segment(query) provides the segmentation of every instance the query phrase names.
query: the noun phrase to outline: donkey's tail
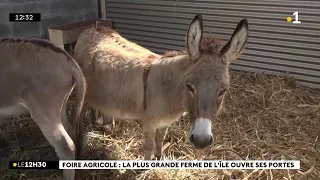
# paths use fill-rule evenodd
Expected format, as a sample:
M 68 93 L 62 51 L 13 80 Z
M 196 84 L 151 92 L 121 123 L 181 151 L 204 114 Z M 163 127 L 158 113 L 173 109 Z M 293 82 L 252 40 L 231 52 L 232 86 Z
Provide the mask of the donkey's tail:
M 82 150 L 82 141 L 83 143 L 82 136 L 82 125 L 81 112 L 83 107 L 85 95 L 86 93 L 86 81 L 84 76 L 80 67 L 74 59 L 72 58 L 73 61 L 71 66 L 72 70 L 73 82 L 75 83 L 75 87 L 74 88 L 76 92 L 75 99 L 75 109 L 74 113 L 75 117 L 73 120 L 74 128 L 74 136 L 73 140 L 75 144 L 76 148 L 75 159 L 78 160 L 80 159 L 80 155 Z

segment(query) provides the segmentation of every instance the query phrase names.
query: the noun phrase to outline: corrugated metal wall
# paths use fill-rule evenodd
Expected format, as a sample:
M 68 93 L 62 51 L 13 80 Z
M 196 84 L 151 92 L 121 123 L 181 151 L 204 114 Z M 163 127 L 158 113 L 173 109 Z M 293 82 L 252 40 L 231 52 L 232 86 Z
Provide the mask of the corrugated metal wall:
M 241 57 L 239 61 L 232 63 L 232 69 L 259 72 L 264 71 L 267 73 L 281 74 L 288 73 L 293 77 L 299 80 L 302 84 L 320 88 L 320 0 L 307 0 L 303 1 L 283 0 L 266 0 L 248 1 L 226 0 L 115 0 L 106 0 L 107 14 L 107 18 L 114 20 L 114 26 L 121 34 L 129 39 L 158 53 L 162 53 L 168 50 L 176 50 L 184 48 L 185 43 L 184 40 L 188 26 L 196 13 L 202 14 L 204 19 L 204 29 L 205 33 L 212 33 L 226 42 L 230 37 L 239 21 L 243 18 L 247 18 L 249 23 L 249 39 L 244 53 Z M 299 24 L 288 23 L 285 18 L 292 15 L 294 11 L 299 11 L 299 20 L 303 23 Z

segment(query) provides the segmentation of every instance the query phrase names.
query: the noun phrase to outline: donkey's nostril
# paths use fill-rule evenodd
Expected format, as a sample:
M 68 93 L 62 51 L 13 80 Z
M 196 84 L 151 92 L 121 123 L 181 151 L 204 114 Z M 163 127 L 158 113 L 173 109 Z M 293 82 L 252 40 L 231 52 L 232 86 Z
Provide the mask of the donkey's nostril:
M 190 138 L 190 142 L 197 148 L 200 149 L 202 149 L 212 144 L 213 142 L 213 136 L 211 135 L 200 136 L 196 134 L 197 135 L 191 134 Z
M 209 143 L 210 146 L 213 142 L 213 137 L 211 136 Z
M 190 139 L 190 140 L 193 144 L 195 141 L 193 134 L 191 134 Z

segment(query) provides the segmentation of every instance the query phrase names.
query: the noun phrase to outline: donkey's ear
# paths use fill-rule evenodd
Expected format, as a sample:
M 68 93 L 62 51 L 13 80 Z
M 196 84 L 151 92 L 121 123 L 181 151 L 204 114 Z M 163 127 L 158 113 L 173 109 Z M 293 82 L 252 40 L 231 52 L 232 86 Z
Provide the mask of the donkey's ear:
M 247 41 L 248 35 L 248 23 L 246 19 L 244 19 L 240 21 L 235 30 L 231 38 L 227 44 L 221 49 L 220 53 L 221 55 L 227 57 L 223 59 L 226 60 L 231 61 L 236 59 L 241 55 Z
M 200 44 L 202 39 L 203 33 L 203 25 L 202 16 L 199 14 L 195 16 L 190 25 L 187 32 L 186 39 L 186 45 L 188 53 L 191 59 L 192 60 L 196 60 L 200 55 L 201 54 L 200 49 Z

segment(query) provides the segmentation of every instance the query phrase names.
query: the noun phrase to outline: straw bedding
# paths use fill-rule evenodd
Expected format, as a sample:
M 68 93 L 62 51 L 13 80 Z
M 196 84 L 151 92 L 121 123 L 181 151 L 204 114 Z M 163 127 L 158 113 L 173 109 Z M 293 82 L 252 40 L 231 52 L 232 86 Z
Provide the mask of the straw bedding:
M 213 122 L 215 141 L 213 146 L 202 151 L 198 151 L 193 149 L 188 139 L 189 127 L 187 117 L 183 117 L 170 127 L 165 142 L 170 145 L 164 150 L 165 159 L 193 160 L 210 159 L 238 160 L 242 159 L 259 160 L 301 160 L 301 170 L 230 170 L 226 171 L 220 170 L 149 170 L 143 171 L 125 170 L 96 170 L 92 171 L 86 170 L 80 171 L 85 179 L 101 180 L 108 179 L 194 179 L 320 179 L 320 90 L 304 87 L 296 84 L 292 79 L 261 74 L 240 72 L 231 72 L 231 87 L 225 98 L 222 110 L 218 119 Z M 36 124 L 28 117 L 17 117 L 11 122 L 0 126 L 2 142 L 0 139 L 0 154 L 1 160 L 0 179 L 61 179 L 63 171 L 53 170 L 8 170 L 7 160 L 57 160 L 54 150 L 45 140 Z M 116 121 L 111 128 L 104 129 L 91 123 L 91 109 L 85 107 L 85 128 L 85 145 L 83 159 L 143 159 L 141 126 L 134 121 Z M 72 98 L 70 102 L 71 108 L 73 104 Z

